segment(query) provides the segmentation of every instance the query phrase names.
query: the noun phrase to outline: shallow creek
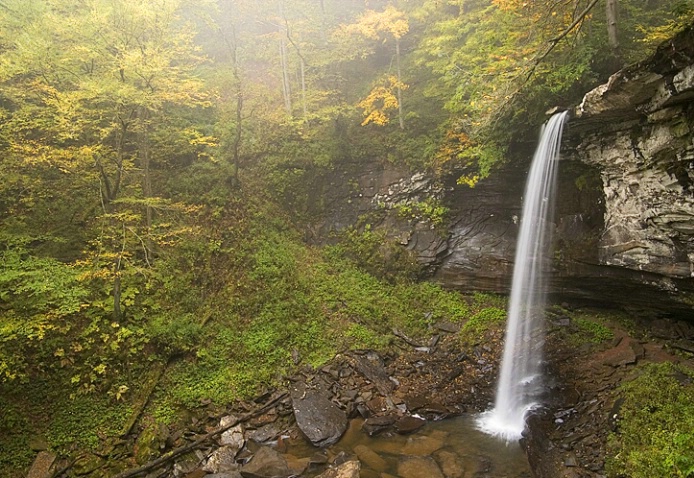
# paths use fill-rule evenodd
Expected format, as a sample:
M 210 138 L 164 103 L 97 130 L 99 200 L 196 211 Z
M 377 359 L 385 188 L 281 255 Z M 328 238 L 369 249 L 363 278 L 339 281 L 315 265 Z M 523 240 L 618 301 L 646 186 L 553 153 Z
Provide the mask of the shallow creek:
M 440 477 L 475 478 L 530 478 L 531 474 L 525 454 L 517 443 L 507 443 L 478 431 L 474 426 L 474 417 L 469 415 L 435 422 L 429 422 L 417 432 L 409 435 L 380 435 L 372 437 L 361 431 L 363 420 L 353 420 L 344 436 L 338 443 L 327 450 L 328 456 L 336 456 L 342 453 L 348 456 L 357 455 L 362 465 L 361 478 L 436 478 Z M 306 441 L 291 441 L 286 452 L 298 458 L 315 458 L 317 450 Z M 319 470 L 304 476 L 315 476 L 319 474 Z

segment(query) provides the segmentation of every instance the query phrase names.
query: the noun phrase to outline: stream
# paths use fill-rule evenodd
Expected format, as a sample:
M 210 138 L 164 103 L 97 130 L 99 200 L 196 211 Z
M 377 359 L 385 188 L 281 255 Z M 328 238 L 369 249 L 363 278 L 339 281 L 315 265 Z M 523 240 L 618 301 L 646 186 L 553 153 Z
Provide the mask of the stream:
M 481 432 L 475 428 L 475 416 L 465 415 L 459 417 L 428 423 L 417 432 L 409 435 L 387 434 L 371 437 L 361 431 L 363 420 L 359 419 L 352 420 L 347 431 L 340 441 L 327 450 L 328 456 L 358 456 L 362 465 L 360 477 L 365 478 L 436 478 L 440 477 L 473 478 L 530 478 L 531 474 L 527 459 L 523 451 L 516 442 L 509 443 Z M 307 441 L 297 440 L 288 443 L 287 453 L 298 458 L 315 458 L 318 450 Z M 312 473 L 310 469 L 306 476 L 317 476 L 321 470 L 317 469 Z

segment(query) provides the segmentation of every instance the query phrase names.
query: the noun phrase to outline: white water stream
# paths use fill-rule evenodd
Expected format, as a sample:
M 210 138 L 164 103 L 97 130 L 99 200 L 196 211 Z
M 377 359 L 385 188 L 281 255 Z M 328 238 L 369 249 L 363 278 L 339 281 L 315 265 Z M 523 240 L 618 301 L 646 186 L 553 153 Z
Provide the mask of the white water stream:
M 538 406 L 538 396 L 542 389 L 542 369 L 544 336 L 543 317 L 545 298 L 546 265 L 550 259 L 551 231 L 554 191 L 561 138 L 567 112 L 555 114 L 543 127 L 526 184 L 520 231 L 517 243 L 504 350 L 494 408 L 479 417 L 478 425 L 482 431 L 510 441 L 519 439 L 524 429 L 527 412 Z

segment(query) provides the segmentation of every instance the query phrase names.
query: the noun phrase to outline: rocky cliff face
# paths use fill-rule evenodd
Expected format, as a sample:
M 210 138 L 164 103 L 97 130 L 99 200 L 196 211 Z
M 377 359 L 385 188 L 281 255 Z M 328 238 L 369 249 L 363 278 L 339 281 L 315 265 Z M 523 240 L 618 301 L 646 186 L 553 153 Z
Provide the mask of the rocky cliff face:
M 565 131 L 557 203 L 554 271 L 550 290 L 557 298 L 612 303 L 682 315 L 689 314 L 694 303 L 694 33 L 690 29 L 660 48 L 649 61 L 618 72 L 607 83 L 590 92 L 574 111 Z M 328 214 L 315 230 L 319 238 L 356 222 L 358 215 L 380 211 L 372 225 L 386 229 L 390 238 L 412 251 L 440 284 L 460 290 L 506 292 L 510 283 L 524 185 L 532 150 L 514 152 L 517 158 L 527 157 L 527 161 L 517 161 L 471 188 L 450 183 L 438 184 L 420 174 L 412 176 L 389 165 L 360 165 L 337 173 L 336 177 L 353 177 L 353 181 L 331 181 L 325 189 Z M 417 203 L 428 197 L 438 199 L 450 209 L 448 227 L 434 227 L 426 217 L 397 215 L 399 208 Z
M 600 170 L 604 200 L 604 227 L 598 242 L 599 264 L 632 272 L 626 276 L 632 281 L 648 285 L 685 302 L 689 301 L 687 291 L 691 291 L 694 270 L 694 30 L 688 30 L 661 47 L 650 60 L 618 72 L 605 84 L 588 93 L 576 109 L 568 127 L 567 149 L 571 158 L 596 167 Z

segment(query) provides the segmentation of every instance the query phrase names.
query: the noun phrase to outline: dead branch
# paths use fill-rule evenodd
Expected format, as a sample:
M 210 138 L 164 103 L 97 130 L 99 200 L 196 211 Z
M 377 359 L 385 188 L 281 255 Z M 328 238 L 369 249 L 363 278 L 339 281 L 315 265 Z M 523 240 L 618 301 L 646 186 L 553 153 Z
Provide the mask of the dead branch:
M 170 451 L 160 457 L 141 466 L 118 474 L 111 478 L 130 478 L 138 476 L 160 467 L 179 456 L 187 453 L 199 447 L 205 443 L 237 425 L 267 411 L 288 396 L 288 392 L 284 392 L 276 397 L 260 408 L 242 416 L 226 426 L 217 428 L 192 442 Z

